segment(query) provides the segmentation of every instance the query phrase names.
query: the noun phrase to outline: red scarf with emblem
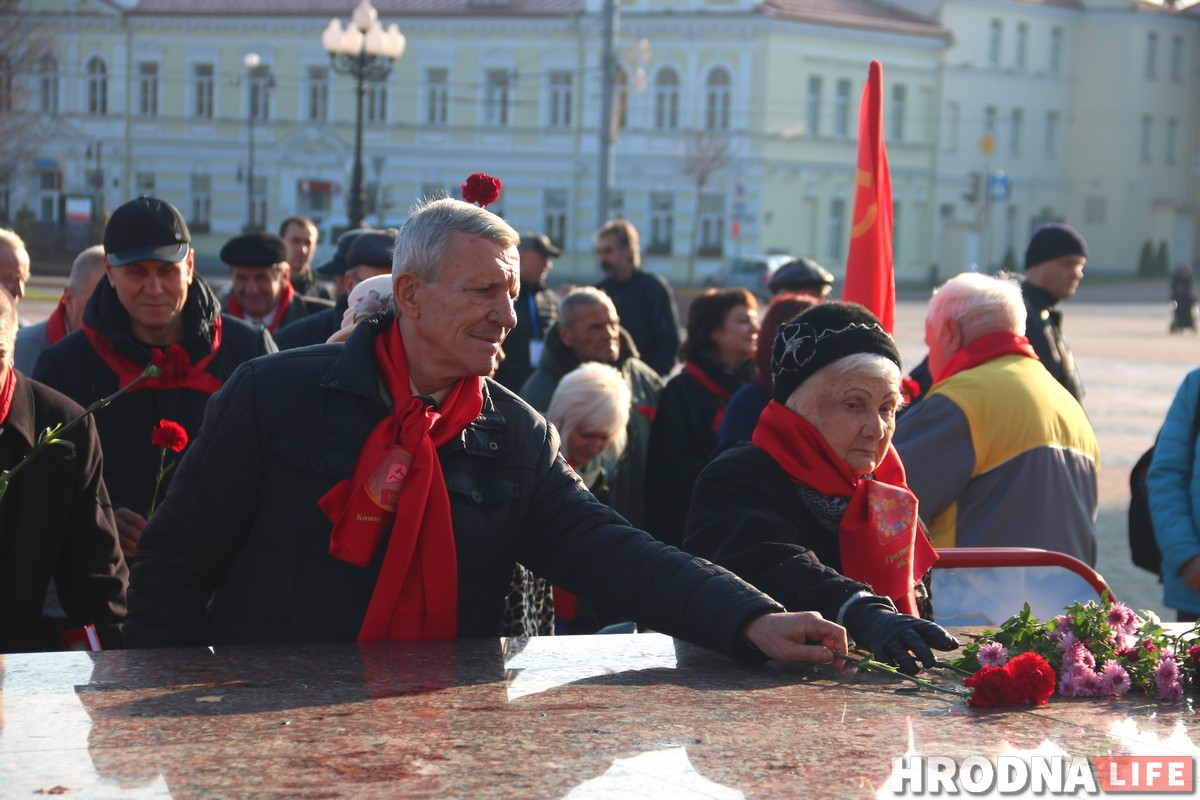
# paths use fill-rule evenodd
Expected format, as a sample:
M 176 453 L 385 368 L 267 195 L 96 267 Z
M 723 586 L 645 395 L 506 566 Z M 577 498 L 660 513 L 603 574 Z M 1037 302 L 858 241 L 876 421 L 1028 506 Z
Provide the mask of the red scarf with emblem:
M 1035 359 L 1039 358 L 1027 338 L 1014 332 L 1005 331 L 982 335 L 965 345 L 950 358 L 939 375 L 933 377 L 935 383 L 945 380 L 957 373 L 968 370 L 999 357 L 1007 355 L 1019 355 Z
M 275 314 L 271 323 L 267 328 L 269 332 L 273 334 L 279 326 L 288 308 L 293 300 L 295 292 L 290 280 L 285 279 Z M 247 319 L 235 295 L 230 295 L 227 312 L 232 316 L 241 319 Z
M 859 478 L 844 460 L 835 453 L 818 430 L 802 416 L 772 399 L 761 414 L 752 438 L 753 444 L 765 450 L 785 471 L 794 482 L 831 497 L 849 497 L 849 503 L 840 523 L 838 537 L 843 574 L 853 580 L 870 585 L 875 593 L 890 597 L 902 614 L 918 615 L 913 586 L 937 560 L 937 553 L 918 525 L 917 499 L 907 486 L 903 465 L 891 444 L 871 478 Z
M 64 294 L 59 301 L 57 306 L 51 313 L 47 319 L 47 326 L 46 328 L 47 340 L 50 345 L 55 344 L 67 335 L 68 332 L 66 324 L 66 298 Z
M 393 402 L 393 413 L 379 422 L 364 441 L 352 478 L 341 481 L 317 501 L 333 524 L 329 552 L 338 559 L 367 568 L 386 536 L 387 542 L 381 570 L 358 636 L 358 642 L 454 638 L 457 634 L 457 558 L 450 502 L 436 449 L 459 436 L 482 410 L 482 378 L 461 378 L 437 410 L 412 395 L 407 360 L 398 324 L 392 324 L 387 332 L 375 337 L 375 353 L 382 380 Z
M 209 353 L 193 363 L 184 348 L 178 343 L 165 347 L 152 347 L 150 363 L 160 368 L 160 376 L 141 381 L 129 391 L 149 390 L 162 391 L 178 389 L 190 389 L 211 395 L 221 387 L 223 381 L 204 371 L 221 346 L 221 320 L 219 314 L 212 322 Z M 144 371 L 147 365 L 137 363 L 116 352 L 109 338 L 84 322 L 82 329 L 97 353 L 117 378 L 118 386 L 123 387 L 137 379 Z
M 10 366 L 3 384 L 0 388 L 0 425 L 2 425 L 6 420 L 10 410 L 15 391 L 16 374 L 16 370 Z

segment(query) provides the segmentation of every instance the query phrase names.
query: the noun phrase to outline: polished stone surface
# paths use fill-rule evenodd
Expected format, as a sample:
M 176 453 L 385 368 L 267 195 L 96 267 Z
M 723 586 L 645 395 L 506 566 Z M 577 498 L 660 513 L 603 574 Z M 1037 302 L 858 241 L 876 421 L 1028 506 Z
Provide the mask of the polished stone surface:
M 1117 701 L 1058 700 L 1038 709 L 995 711 L 974 709 L 955 697 L 908 690 L 909 684 L 854 671 L 775 664 L 749 668 L 658 634 L 353 646 L 259 647 L 0 656 L 0 797 L 22 797 L 62 793 L 72 797 L 428 797 L 608 798 L 871 797 L 888 794 L 893 757 L 910 753 L 960 757 L 1031 753 L 1091 757 L 1115 754 L 1197 754 L 1199 730 L 1189 704 L 1163 705 L 1143 697 Z

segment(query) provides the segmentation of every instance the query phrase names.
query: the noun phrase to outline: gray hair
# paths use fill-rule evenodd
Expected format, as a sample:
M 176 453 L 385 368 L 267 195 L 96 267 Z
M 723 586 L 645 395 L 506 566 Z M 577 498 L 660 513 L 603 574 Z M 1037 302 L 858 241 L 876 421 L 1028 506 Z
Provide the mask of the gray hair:
M 75 292 L 93 269 L 105 267 L 105 252 L 103 244 L 96 244 L 81 251 L 73 261 L 67 286 Z
M 1018 281 L 1010 276 L 996 277 L 974 272 L 965 272 L 953 277 L 936 290 L 930 302 L 927 316 L 930 324 L 936 328 L 953 319 L 961 327 L 964 344 L 990 333 L 1007 332 L 1024 334 L 1027 315 Z
M 0 286 L 0 363 L 11 369 L 13 356 L 15 348 L 15 340 L 18 322 L 18 317 L 16 307 L 16 301 L 4 286 Z
M 630 388 L 622 374 L 613 367 L 597 362 L 588 362 L 567 373 L 560 381 L 550 401 L 545 418 L 558 428 L 564 445 L 573 430 L 580 427 L 593 431 L 603 430 L 610 433 L 611 438 L 605 452 L 615 460 L 620 457 L 626 446 L 627 435 L 626 431 L 632 402 Z
M 859 373 L 869 378 L 885 380 L 891 383 L 898 402 L 901 396 L 899 390 L 901 376 L 900 369 L 895 362 L 888 358 L 874 353 L 855 353 L 834 361 L 818 369 L 813 375 L 798 386 L 787 399 L 786 406 L 810 421 L 815 413 L 820 394 L 824 392 L 829 385 L 842 381 L 851 373 Z
M 15 250 L 19 249 L 28 251 L 22 238 L 12 230 L 4 228 L 0 228 L 0 243 L 6 244 Z
M 597 304 L 606 306 L 616 318 L 617 312 L 611 298 L 603 291 L 595 287 L 587 286 L 574 289 L 565 295 L 559 303 L 559 314 L 560 324 L 564 327 L 570 327 L 578 310 L 583 307 Z
M 439 278 L 441 266 L 452 234 L 461 233 L 489 240 L 507 248 L 516 246 L 520 238 L 519 233 L 498 216 L 483 208 L 456 199 L 444 198 L 420 203 L 400 231 L 396 239 L 392 271 L 393 280 L 402 273 L 412 273 L 425 282 L 434 282 Z

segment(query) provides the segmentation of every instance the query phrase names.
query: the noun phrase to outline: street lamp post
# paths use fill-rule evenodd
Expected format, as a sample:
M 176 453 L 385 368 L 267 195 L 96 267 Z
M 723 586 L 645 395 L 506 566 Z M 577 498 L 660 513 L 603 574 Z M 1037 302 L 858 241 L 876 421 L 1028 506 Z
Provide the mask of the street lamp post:
M 360 0 L 351 17 L 350 24 L 343 28 L 339 19 L 332 18 L 322 35 L 322 46 L 330 56 L 333 69 L 356 78 L 357 100 L 354 163 L 347 209 L 349 225 L 353 228 L 363 227 L 365 218 L 366 188 L 363 164 L 363 138 L 364 106 L 367 90 L 367 81 L 380 81 L 389 74 L 394 63 L 404 52 L 406 41 L 395 22 L 385 29 L 378 19 L 377 11 L 368 0 Z

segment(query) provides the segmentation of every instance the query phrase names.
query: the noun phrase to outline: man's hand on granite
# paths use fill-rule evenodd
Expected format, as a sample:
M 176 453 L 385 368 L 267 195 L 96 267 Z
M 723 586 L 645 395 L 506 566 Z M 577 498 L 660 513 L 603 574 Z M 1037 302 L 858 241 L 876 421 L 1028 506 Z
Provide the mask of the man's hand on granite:
M 797 612 L 793 613 L 770 613 L 755 618 L 745 628 L 743 634 L 747 640 L 769 658 L 784 661 L 795 661 L 825 663 L 834 661 L 836 655 L 847 653 L 847 633 L 843 627 L 827 620 L 815 612 Z

